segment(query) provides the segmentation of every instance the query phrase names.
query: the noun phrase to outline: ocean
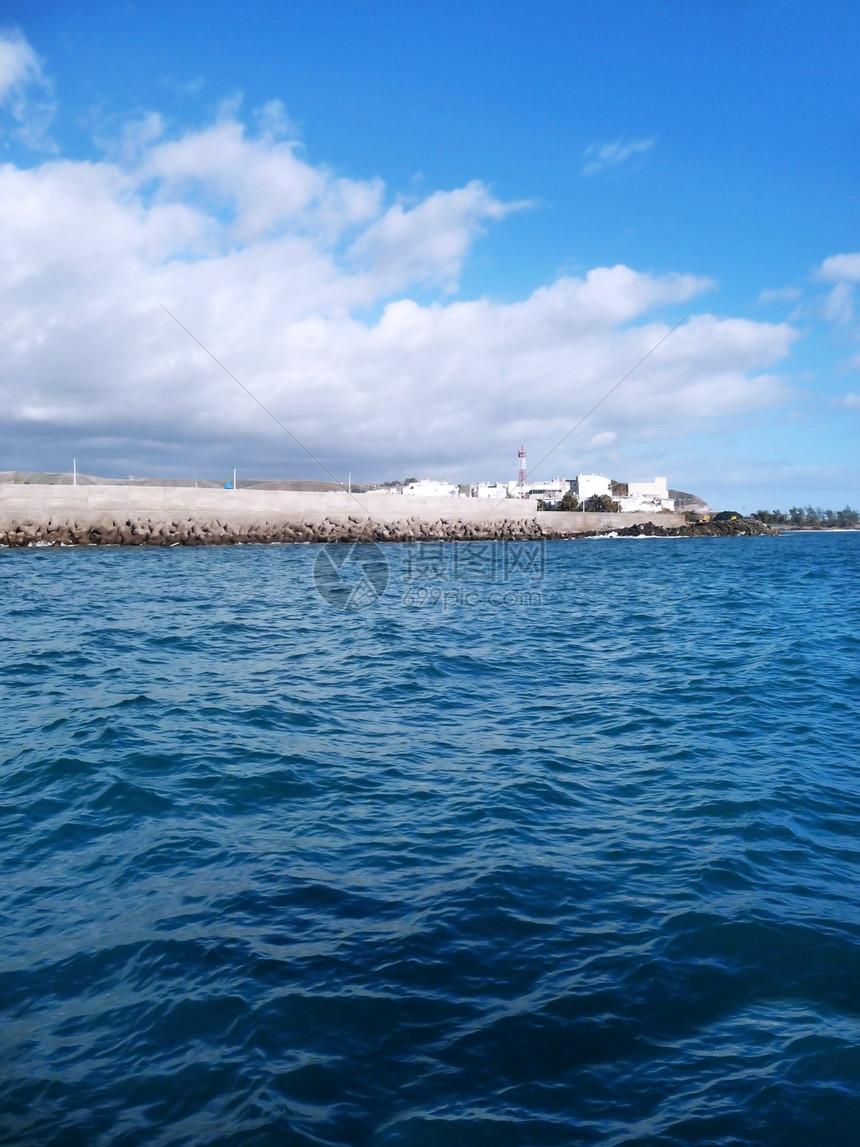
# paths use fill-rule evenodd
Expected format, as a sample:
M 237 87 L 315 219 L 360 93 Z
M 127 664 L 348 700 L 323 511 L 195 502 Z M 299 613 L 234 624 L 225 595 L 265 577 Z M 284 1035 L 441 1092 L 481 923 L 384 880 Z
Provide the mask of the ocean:
M 36 1145 L 346 1145 L 478 1147 L 572 1144 L 856 1144 L 860 1116 L 860 533 L 801 533 L 762 538 L 626 539 L 510 544 L 31 549 L 1 552 L 4 758 L 0 770 L 0 1143 Z

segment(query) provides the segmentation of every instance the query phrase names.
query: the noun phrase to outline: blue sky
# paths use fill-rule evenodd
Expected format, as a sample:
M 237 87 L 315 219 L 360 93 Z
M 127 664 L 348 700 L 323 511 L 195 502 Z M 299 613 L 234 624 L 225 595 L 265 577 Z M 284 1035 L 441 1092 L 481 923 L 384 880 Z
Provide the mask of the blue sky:
M 535 478 L 595 469 L 623 480 L 667 474 L 671 485 L 738 507 L 860 503 L 860 326 L 854 312 L 860 262 L 857 220 L 860 11 L 847 4 L 721 3 L 331 3 L 23 4 L 3 5 L 0 225 L 13 241 L 0 287 L 6 410 L 0 469 L 65 469 L 73 455 L 88 473 L 220 474 L 236 463 L 245 473 L 312 476 L 313 464 L 163 315 L 166 304 L 336 473 L 371 480 L 422 474 L 464 480 L 513 477 L 520 439 L 535 462 L 690 308 L 696 312 L 545 464 Z

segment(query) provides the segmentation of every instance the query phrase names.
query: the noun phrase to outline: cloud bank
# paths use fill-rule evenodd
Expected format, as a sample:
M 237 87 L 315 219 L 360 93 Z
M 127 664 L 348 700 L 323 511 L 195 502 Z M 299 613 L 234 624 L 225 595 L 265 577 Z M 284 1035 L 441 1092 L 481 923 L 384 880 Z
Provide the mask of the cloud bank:
M 275 102 L 245 123 L 231 106 L 203 128 L 171 132 L 157 114 L 127 125 L 97 161 L 46 158 L 27 168 L 5 164 L 0 173 L 0 385 L 4 412 L 0 441 L 8 469 L 66 469 L 73 453 L 84 470 L 105 473 L 219 473 L 237 461 L 247 473 L 316 476 L 305 456 L 164 312 L 166 306 L 332 471 L 372 480 L 419 472 L 465 479 L 508 476 L 520 441 L 540 457 L 659 340 L 689 304 L 714 287 L 708 278 L 681 273 L 653 274 L 620 265 L 557 278 L 514 302 L 456 297 L 464 264 L 487 230 L 527 204 L 505 202 L 480 180 L 415 199 L 393 197 L 380 179 L 355 180 L 309 161 Z M 779 402 L 784 386 L 775 371 L 797 335 L 791 326 L 697 313 L 677 331 L 543 468 L 554 473 L 608 465 L 607 457 L 693 433 L 707 420 L 741 416 Z M 2 74 L 11 87 L 27 74 L 21 49 Z

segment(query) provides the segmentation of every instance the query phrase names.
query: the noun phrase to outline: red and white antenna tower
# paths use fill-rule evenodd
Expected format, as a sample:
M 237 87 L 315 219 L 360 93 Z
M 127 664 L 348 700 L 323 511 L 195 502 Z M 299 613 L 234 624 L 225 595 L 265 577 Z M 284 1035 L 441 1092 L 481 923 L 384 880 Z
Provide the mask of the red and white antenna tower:
M 519 497 L 526 497 L 527 463 L 525 446 L 521 445 L 518 450 L 519 467 L 518 474 Z

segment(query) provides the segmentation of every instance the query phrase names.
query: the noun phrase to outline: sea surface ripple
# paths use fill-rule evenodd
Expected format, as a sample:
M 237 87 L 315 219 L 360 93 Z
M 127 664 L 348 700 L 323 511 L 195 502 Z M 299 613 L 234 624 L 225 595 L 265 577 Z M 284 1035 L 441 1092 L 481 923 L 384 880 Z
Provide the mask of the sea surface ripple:
M 533 546 L 524 569 L 503 569 L 520 542 L 473 550 L 470 570 L 457 564 L 468 547 L 383 547 L 388 584 L 366 608 L 348 609 L 314 587 L 321 546 L 249 546 L 224 549 L 48 549 L 2 552 L 4 745 L 0 773 L 0 1143 L 38 1145 L 392 1145 L 856 1144 L 860 1123 L 860 533 L 726 539 L 605 540 Z

